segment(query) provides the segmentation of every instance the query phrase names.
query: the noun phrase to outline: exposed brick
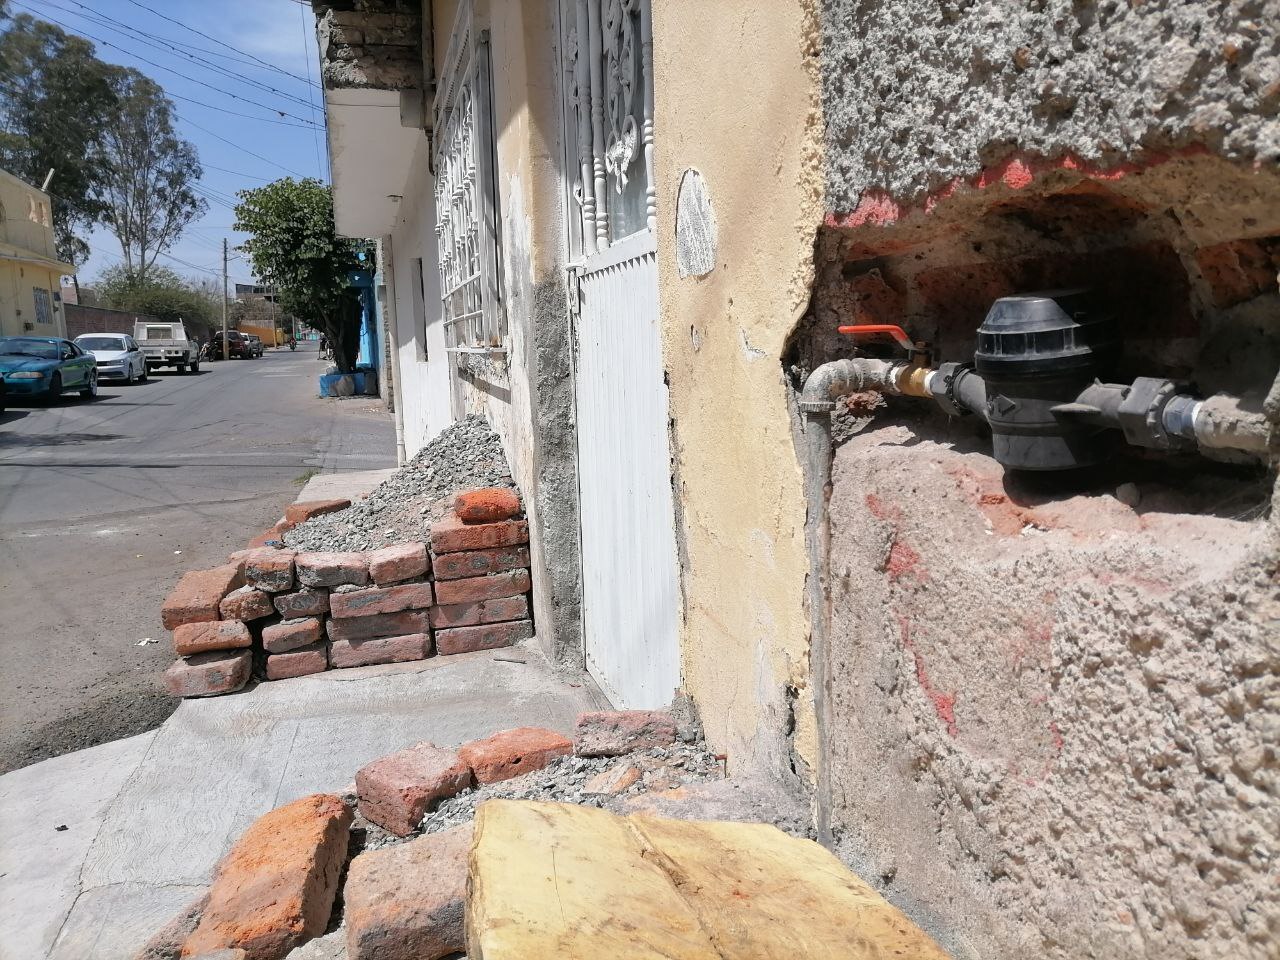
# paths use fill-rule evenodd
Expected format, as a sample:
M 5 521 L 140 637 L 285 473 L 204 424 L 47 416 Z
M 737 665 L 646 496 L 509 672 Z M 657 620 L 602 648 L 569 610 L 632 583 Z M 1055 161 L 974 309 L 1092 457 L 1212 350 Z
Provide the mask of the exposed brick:
M 471 767 L 475 780 L 480 784 L 495 783 L 541 769 L 555 758 L 571 754 L 574 746 L 569 739 L 553 730 L 533 727 L 524 727 L 500 732 L 485 739 L 469 742 L 458 749 L 458 756 Z
M 291 504 L 286 507 L 284 519 L 291 524 L 298 525 L 314 517 L 339 511 L 351 506 L 351 501 L 347 499 L 331 499 L 327 500 L 302 501 Z
M 231 592 L 224 597 L 219 606 L 221 619 L 251 621 L 274 615 L 275 611 L 270 595 L 263 591 L 251 586 L 246 585 Z
M 295 582 L 294 569 L 294 551 L 265 547 L 261 549 L 250 551 L 244 558 L 244 570 L 246 582 L 268 592 L 280 592 L 292 590 Z
M 521 507 L 519 497 L 513 490 L 506 488 L 484 488 L 459 493 L 455 499 L 454 512 L 462 522 L 469 524 L 500 522 L 514 518 L 520 513 Z
M 639 768 L 630 763 L 620 762 L 614 766 L 599 772 L 585 782 L 581 793 L 599 796 L 613 796 L 623 793 L 638 782 L 641 776 Z
M 298 554 L 295 559 L 297 578 L 302 585 L 313 587 L 331 587 L 345 584 L 364 585 L 369 579 L 367 554 L 355 552 L 310 552 Z
M 586 757 L 619 756 L 633 752 L 671 744 L 676 740 L 676 725 L 670 714 L 660 711 L 599 711 L 580 714 L 577 719 L 574 738 L 574 753 Z
M 328 668 L 327 644 L 322 641 L 281 653 L 273 654 L 266 658 L 266 673 L 269 680 L 276 680 L 303 676 L 323 672 Z
M 427 632 L 430 628 L 428 612 L 420 610 L 413 610 L 393 613 L 330 620 L 327 624 L 328 635 L 331 640 L 353 640 Z
M 421 609 L 431 606 L 433 602 L 432 584 L 426 582 L 409 583 L 333 594 L 330 598 L 331 611 L 334 618 L 346 618 L 391 613 L 412 609 Z
M 247 627 L 241 620 L 217 620 L 183 624 L 178 626 L 173 633 L 174 650 L 182 657 L 212 651 L 245 648 L 252 646 L 252 637 Z
M 244 584 L 242 564 L 230 563 L 213 569 L 193 571 L 184 574 L 162 605 L 161 618 L 165 628 L 171 630 L 184 623 L 219 620 L 219 603 L 227 594 Z
M 321 615 L 329 612 L 329 593 L 326 589 L 304 588 L 298 591 L 273 597 L 273 604 L 278 612 L 287 619 Z
M 527 598 L 523 596 L 492 599 L 462 604 L 454 604 L 433 607 L 430 611 L 430 620 L 432 628 L 439 629 L 493 623 L 527 618 L 529 614 Z
M 450 514 L 432 526 L 430 539 L 432 552 L 436 555 L 459 551 L 488 549 L 528 543 L 528 520 L 509 520 L 495 523 L 475 524 L 465 524 L 454 515 Z
M 266 626 L 262 629 L 262 645 L 267 652 L 279 654 L 321 641 L 324 637 L 322 621 L 315 617 L 306 617 L 286 620 Z
M 464 920 L 466 887 L 473 826 L 469 823 L 382 849 L 363 852 L 352 861 L 344 888 L 344 922 L 347 932 L 347 960 L 433 960 L 465 951 Z
M 408 580 L 425 575 L 431 569 L 425 543 L 411 543 L 393 546 L 367 552 L 370 575 L 375 584 L 382 585 Z
M 533 636 L 533 625 L 528 619 L 510 622 L 445 629 L 437 631 L 435 638 L 437 651 L 442 655 L 448 655 L 509 646 Z
M 361 768 L 355 776 L 360 814 L 397 836 L 405 836 L 416 830 L 424 814 L 436 803 L 453 796 L 472 784 L 471 770 L 456 752 L 439 748 L 429 743 L 424 743 L 379 759 Z
M 433 570 L 436 581 L 451 580 L 496 574 L 529 567 L 531 563 L 528 546 L 511 546 L 486 550 L 467 551 L 440 555 L 434 558 Z
M 425 659 L 431 653 L 432 643 L 430 635 L 424 632 L 399 636 L 390 636 L 367 639 L 337 640 L 330 642 L 329 661 L 332 668 L 347 668 L 386 663 L 405 662 Z
M 325 932 L 348 847 L 351 811 L 338 796 L 319 794 L 308 796 L 267 813 L 254 822 L 219 863 L 206 909 L 196 929 L 183 946 L 183 958 L 230 947 L 244 950 L 248 960 L 280 960 L 295 947 Z
M 185 698 L 226 694 L 241 689 L 249 680 L 253 656 L 249 650 L 215 651 L 197 654 L 177 660 L 164 673 L 165 686 L 171 696 Z
M 488 576 L 438 582 L 436 586 L 436 595 L 439 603 L 456 604 L 519 595 L 529 591 L 531 583 L 529 571 L 521 569 Z

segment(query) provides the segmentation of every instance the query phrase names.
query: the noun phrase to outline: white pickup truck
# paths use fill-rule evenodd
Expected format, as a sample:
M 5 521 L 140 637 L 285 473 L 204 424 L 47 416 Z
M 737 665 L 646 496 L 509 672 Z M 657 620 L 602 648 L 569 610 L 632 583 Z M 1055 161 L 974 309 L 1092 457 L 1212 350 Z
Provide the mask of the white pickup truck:
M 184 373 L 189 370 L 194 373 L 199 371 L 199 343 L 189 338 L 182 322 L 135 322 L 134 339 L 145 356 L 145 360 L 148 370 L 165 366 L 173 366 Z

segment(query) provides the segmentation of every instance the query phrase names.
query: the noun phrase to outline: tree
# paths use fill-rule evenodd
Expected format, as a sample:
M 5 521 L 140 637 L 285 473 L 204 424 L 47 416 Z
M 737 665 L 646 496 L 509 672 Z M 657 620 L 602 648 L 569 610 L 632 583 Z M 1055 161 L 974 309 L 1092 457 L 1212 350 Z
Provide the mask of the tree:
M 255 273 L 262 282 L 276 288 L 282 308 L 324 333 L 332 346 L 338 370 L 347 374 L 354 369 L 362 317 L 361 304 L 357 291 L 349 285 L 352 272 L 363 268 L 359 256 L 368 244 L 336 236 L 331 189 L 314 179 L 295 180 L 287 177 L 257 189 L 240 191 L 234 229 L 250 233 L 250 238 L 239 248 L 249 253 Z
M 159 86 L 136 70 L 125 69 L 115 72 L 111 83 L 117 99 L 116 109 L 101 130 L 103 165 L 100 188 L 105 208 L 102 221 L 118 237 L 127 272 L 144 282 L 158 255 L 171 248 L 186 226 L 207 210 L 207 203 L 192 189 L 203 174 L 194 146 L 175 133 L 173 107 Z
M 109 308 L 145 314 L 170 322 L 181 321 L 188 326 L 188 332 L 203 338 L 209 336 L 211 328 L 221 322 L 221 295 L 213 296 L 198 283 L 183 278 L 173 271 L 161 266 L 153 266 L 144 279 L 140 279 L 122 264 L 104 270 L 94 286 L 102 303 Z
M 13 19 L 0 34 L 0 167 L 29 182 L 39 186 L 51 168 L 55 172 L 50 188 L 57 252 L 61 260 L 82 264 L 91 252 L 84 237 L 105 211 L 97 190 L 104 162 L 99 143 L 99 126 L 115 113 L 117 95 L 111 84 L 115 69 L 96 58 L 92 43 L 64 32 L 56 26 L 24 14 Z M 0 20 L 8 16 L 0 3 Z

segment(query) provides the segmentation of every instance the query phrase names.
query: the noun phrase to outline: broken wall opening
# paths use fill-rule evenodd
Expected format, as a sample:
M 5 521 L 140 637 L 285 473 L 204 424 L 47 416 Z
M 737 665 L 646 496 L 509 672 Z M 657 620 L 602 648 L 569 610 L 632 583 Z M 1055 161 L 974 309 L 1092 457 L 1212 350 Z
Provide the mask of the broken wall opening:
M 828 753 L 836 840 L 842 855 L 927 922 L 959 956 L 1040 955 L 1263 957 L 1280 921 L 1280 898 L 1266 881 L 1268 855 L 1249 838 L 1265 833 L 1280 781 L 1271 711 L 1280 701 L 1279 611 L 1272 463 L 1163 454 L 1125 446 L 1117 431 L 1111 457 L 1100 466 L 1048 474 L 1006 473 L 993 458 L 989 430 L 975 417 L 948 419 L 931 401 L 855 394 L 839 408 L 830 504 Z M 1148 375 L 1191 381 L 1201 395 L 1229 391 L 1257 411 L 1280 367 L 1280 177 L 1190 154 L 1099 178 L 1062 164 L 1040 169 L 1009 165 L 892 221 L 830 222 L 819 238 L 813 307 L 794 333 L 785 363 L 798 375 L 854 350 L 839 324 L 891 323 L 931 343 L 941 360 L 971 360 L 979 324 L 995 298 L 1034 290 L 1089 286 L 1116 311 L 1123 345 L 1112 382 Z M 900 357 L 894 349 L 868 344 L 864 353 Z

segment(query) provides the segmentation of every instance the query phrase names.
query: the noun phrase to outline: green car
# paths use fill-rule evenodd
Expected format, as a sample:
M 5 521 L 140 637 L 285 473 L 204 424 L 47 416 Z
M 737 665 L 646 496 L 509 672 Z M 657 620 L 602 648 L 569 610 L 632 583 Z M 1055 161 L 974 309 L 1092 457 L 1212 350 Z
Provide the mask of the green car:
M 76 390 L 86 399 L 97 396 L 98 387 L 95 357 L 68 340 L 57 338 L 0 336 L 0 371 L 10 402 L 16 397 L 29 396 L 53 400 L 65 392 Z

